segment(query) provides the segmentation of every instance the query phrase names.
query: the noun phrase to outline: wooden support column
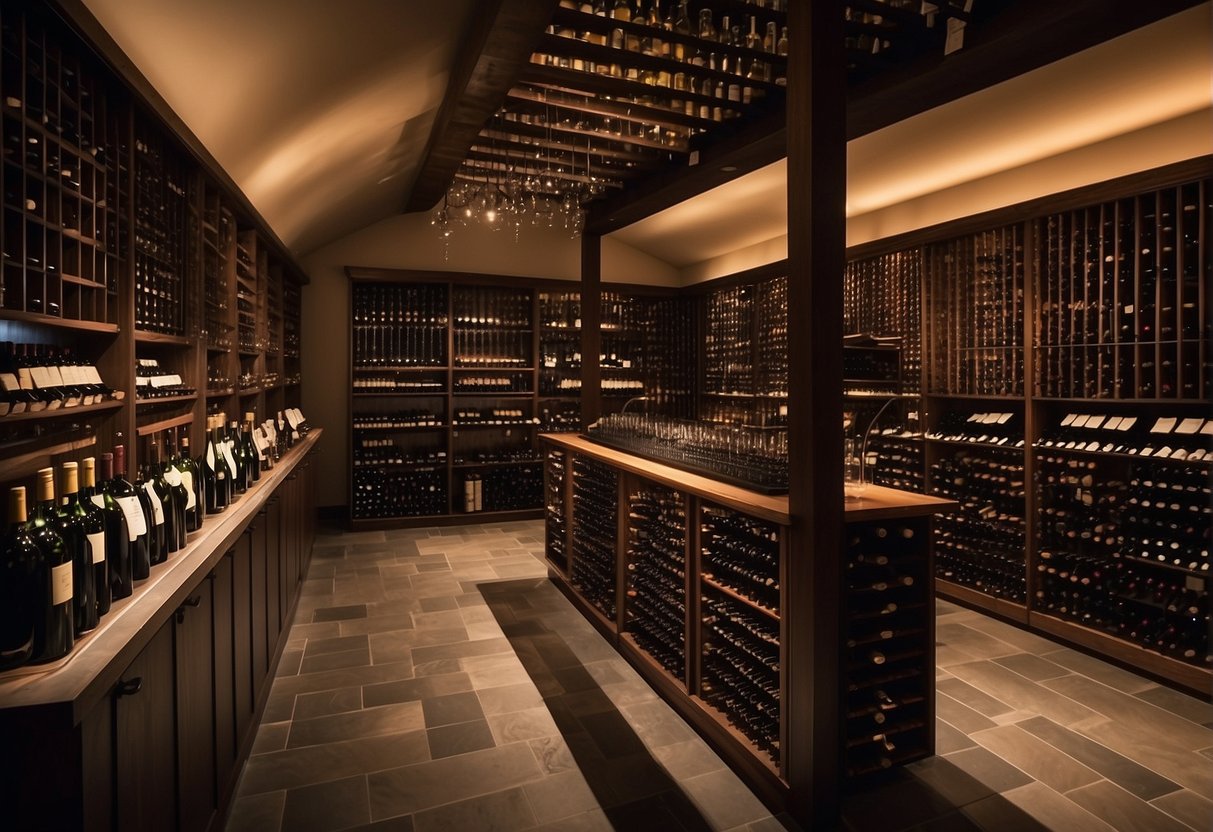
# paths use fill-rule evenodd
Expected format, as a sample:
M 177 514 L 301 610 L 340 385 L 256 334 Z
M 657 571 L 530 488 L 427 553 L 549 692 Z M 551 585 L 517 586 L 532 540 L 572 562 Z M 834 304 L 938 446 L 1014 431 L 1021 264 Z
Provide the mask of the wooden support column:
M 840 695 L 843 499 L 842 475 L 842 281 L 845 262 L 846 104 L 843 16 L 838 4 L 797 0 L 789 4 L 788 119 L 788 208 L 789 402 L 790 528 L 783 610 L 785 616 L 787 696 L 782 709 L 788 727 L 784 766 L 791 787 L 791 813 L 809 829 L 833 828 L 838 822 L 838 794 L 841 780 Z
M 581 283 L 580 291 L 581 303 L 581 419 L 583 428 L 597 420 L 602 413 L 601 374 L 598 358 L 601 352 L 601 236 L 584 232 L 581 238 L 582 244 Z

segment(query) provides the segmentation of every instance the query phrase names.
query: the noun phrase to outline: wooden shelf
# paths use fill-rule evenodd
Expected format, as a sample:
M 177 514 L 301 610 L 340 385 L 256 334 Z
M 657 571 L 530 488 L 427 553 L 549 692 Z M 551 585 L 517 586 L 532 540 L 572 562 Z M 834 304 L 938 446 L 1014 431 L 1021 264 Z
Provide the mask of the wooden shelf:
M 174 428 L 193 424 L 193 413 L 187 413 L 182 415 L 145 424 L 136 426 L 136 434 L 141 437 L 150 435 Z
M 0 461 L 0 481 L 10 481 L 20 479 L 34 475 L 39 469 L 52 466 L 54 457 L 94 446 L 97 441 L 95 434 L 66 440 L 60 435 L 47 439 L 32 440 L 8 445 L 3 448 L 5 455 Z
M 1208 465 L 1213 464 L 1213 459 L 1208 456 L 1202 459 L 1176 459 L 1172 457 L 1145 456 L 1120 452 L 1091 451 L 1074 448 L 1066 448 L 1054 446 L 1046 446 L 1034 445 L 1033 450 L 1039 454 L 1059 453 L 1063 455 L 1074 454 L 1095 458 L 1119 459 L 1137 462 L 1157 462 L 1181 465 Z M 1166 443 L 1159 442 L 1160 448 Z
M 83 320 L 66 319 L 61 317 L 9 309 L 0 309 L 0 320 L 7 320 L 85 332 L 116 335 L 120 331 L 118 326 L 114 324 Z
M 160 405 L 170 405 L 196 401 L 198 397 L 196 393 L 183 395 L 145 399 L 136 399 L 136 405 L 140 408 L 148 408 Z
M 936 591 L 940 596 L 1017 623 L 1028 624 L 1028 610 L 1024 605 L 1004 599 L 995 597 L 975 589 L 948 581 L 937 577 L 935 581 Z
M 125 401 L 110 400 L 95 404 L 70 407 L 61 407 L 54 410 L 44 410 L 36 412 L 27 412 L 0 417 L 0 426 L 31 421 L 53 420 L 83 415 L 104 413 L 118 410 L 124 406 Z
M 701 575 L 701 579 L 704 585 L 727 596 L 733 600 L 743 604 L 751 609 L 776 621 L 781 620 L 778 611 L 765 607 L 737 591 L 705 575 Z
M 453 462 L 452 467 L 456 469 L 470 469 L 489 468 L 508 467 L 526 465 L 542 465 L 544 461 L 542 458 L 530 460 L 486 462 Z
M 1032 611 L 1027 618 L 1034 628 L 1079 646 L 1092 650 L 1141 672 L 1164 679 L 1188 689 L 1202 698 L 1207 698 L 1213 679 L 1213 671 L 1154 652 L 1118 638 L 1073 622 L 1040 612 Z
M 417 392 L 413 391 L 399 392 L 355 392 L 351 394 L 354 398 L 427 398 L 444 397 L 449 394 L 444 390 L 437 390 L 432 392 Z
M 977 442 L 962 440 L 939 439 L 926 436 L 925 441 L 932 444 L 955 447 L 1023 453 L 1025 450 L 1025 446 L 1008 445 L 998 445 L 990 443 Z
M 195 343 L 195 339 L 182 336 L 171 335 L 153 332 L 136 330 L 134 334 L 136 343 L 145 344 L 152 344 L 182 347 L 192 347 Z

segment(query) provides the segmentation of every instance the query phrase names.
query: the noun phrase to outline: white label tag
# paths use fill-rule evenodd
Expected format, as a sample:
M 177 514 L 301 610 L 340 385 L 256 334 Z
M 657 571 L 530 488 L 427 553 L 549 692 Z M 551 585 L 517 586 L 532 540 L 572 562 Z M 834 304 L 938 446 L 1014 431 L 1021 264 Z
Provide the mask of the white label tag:
M 146 517 L 138 498 L 134 496 L 127 496 L 123 497 L 116 497 L 115 500 L 122 510 L 127 522 L 130 541 L 134 541 L 141 536 L 147 533 Z
M 73 596 L 73 562 L 69 561 L 51 568 L 52 605 L 58 606 L 71 600 Z
M 1014 414 L 1011 413 L 1007 413 L 1003 414 L 999 414 L 997 420 L 998 425 L 1005 424 L 1011 420 Z
M 143 487 L 150 500 L 153 512 L 153 524 L 158 526 L 164 524 L 164 520 L 163 505 L 151 481 L 143 483 Z
M 194 508 L 196 504 L 196 497 L 194 487 L 193 476 L 190 471 L 184 471 L 180 473 L 181 484 L 186 488 L 187 496 L 186 511 L 190 510 Z
M 104 508 L 105 504 L 104 495 L 100 494 L 95 494 L 90 497 L 91 502 L 95 505 L 100 508 Z
M 29 368 L 31 379 L 34 387 L 38 389 L 46 389 L 52 386 L 50 378 L 46 367 L 35 367 Z
M 20 388 L 24 390 L 30 390 L 34 389 L 33 375 L 29 368 L 18 368 L 18 379 Z
M 160 388 L 172 386 L 181 382 L 173 380 L 180 377 L 165 375 L 161 376 L 156 376 L 151 378 L 150 383 L 153 388 Z
M 292 409 L 289 409 L 285 412 L 285 416 L 291 428 L 294 429 L 298 427 L 299 422 L 298 418 Z
M 233 476 L 235 476 L 238 468 L 233 456 L 230 445 L 229 443 L 224 443 L 222 450 L 222 454 L 228 465 L 229 469 Z
M 1107 430 L 1113 430 L 1118 428 L 1122 420 L 1122 417 L 1111 417 L 1103 424 L 1102 429 Z
M 87 535 L 87 539 L 91 550 L 91 561 L 94 565 L 105 561 L 105 533 L 103 531 Z
M 1133 315 L 1135 310 L 1133 304 L 1129 304 L 1124 306 L 1124 315 Z
M 170 487 L 176 487 L 182 485 L 182 479 L 181 472 L 173 466 L 169 464 L 163 472 L 164 479 Z
M 1121 431 L 1127 431 L 1133 427 L 1136 423 L 1138 417 L 1126 417 L 1121 423 L 1117 429 Z
M 1204 422 L 1202 418 L 1189 418 L 1183 420 L 1174 431 L 1179 434 L 1196 434 L 1200 429 Z
M 1065 427 L 1071 425 L 1077 417 L 1077 414 L 1068 414 L 1061 423 L 1061 427 Z
M 91 365 L 84 368 L 86 378 L 88 383 L 102 385 L 103 382 L 98 371 L 95 366 L 91 366 Z
M 1083 415 L 1078 415 L 1072 423 L 1072 427 L 1078 428 L 1085 427 L 1088 421 L 1091 417 Z
M 253 432 L 252 437 L 254 445 L 259 454 L 264 454 L 267 448 L 267 442 L 261 435 L 259 430 Z
M 207 467 L 213 471 L 216 470 L 216 461 L 214 451 L 214 447 L 212 443 L 208 443 L 206 453 L 206 461 Z
M 20 383 L 15 374 L 7 373 L 0 373 L 0 390 L 7 392 L 14 392 L 20 389 Z
M 1096 415 L 1098 416 L 1093 416 L 1087 421 L 1086 428 L 1091 429 L 1098 429 L 1103 424 L 1107 417 Z

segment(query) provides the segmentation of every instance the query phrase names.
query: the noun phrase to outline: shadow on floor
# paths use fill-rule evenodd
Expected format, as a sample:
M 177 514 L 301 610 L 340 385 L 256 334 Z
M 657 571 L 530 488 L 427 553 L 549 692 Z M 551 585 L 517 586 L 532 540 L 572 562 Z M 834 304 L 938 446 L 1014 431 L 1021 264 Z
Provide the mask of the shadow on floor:
M 526 580 L 479 584 L 479 590 L 548 708 L 577 766 L 615 830 L 667 832 L 712 830 L 712 826 L 651 754 L 621 713 L 558 632 L 550 629 L 527 600 L 546 586 L 544 582 Z

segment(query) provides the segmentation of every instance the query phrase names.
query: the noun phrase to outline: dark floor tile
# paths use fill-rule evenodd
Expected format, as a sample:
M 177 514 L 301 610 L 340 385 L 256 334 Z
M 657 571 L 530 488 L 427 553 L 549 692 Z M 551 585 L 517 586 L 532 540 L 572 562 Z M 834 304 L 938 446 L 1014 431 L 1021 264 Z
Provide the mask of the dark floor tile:
M 694 802 L 680 789 L 676 788 L 658 795 L 661 802 L 682 828 L 688 832 L 711 832 L 719 827 L 715 826 L 706 819 Z
M 274 693 L 294 694 L 334 689 L 359 685 L 366 686 L 412 678 L 414 665 L 410 662 L 403 662 L 345 668 L 277 679 L 274 684 Z
M 439 659 L 462 658 L 508 653 L 513 652 L 510 643 L 506 638 L 494 638 L 472 641 L 458 641 L 430 646 L 417 646 L 412 653 L 415 664 Z
M 285 797 L 284 790 L 264 793 L 252 794 L 238 797 L 234 800 L 225 832 L 277 832 L 281 827 Z
M 937 716 L 963 733 L 968 734 L 994 727 L 996 723 L 947 695 L 936 692 L 936 708 Z
M 672 811 L 659 796 L 652 796 L 643 799 L 606 808 L 605 813 L 615 829 L 631 832 L 671 832 L 675 830 L 682 832 L 684 828 Z
M 1041 681 L 1069 674 L 1069 670 L 1039 657 L 1028 653 L 1018 653 L 1009 656 L 1005 656 L 993 659 L 997 663 L 1020 674 L 1033 681 Z
M 404 815 L 368 824 L 352 827 L 344 832 L 414 832 L 413 815 Z
M 301 787 L 287 791 L 282 828 L 291 832 L 327 832 L 369 822 L 370 818 L 367 780 L 363 774 L 345 779 Z
M 426 728 L 485 719 L 477 694 L 471 692 L 461 692 L 422 700 Z
M 305 659 L 324 654 L 343 652 L 369 647 L 367 635 L 352 635 L 318 639 L 309 639 L 305 651 Z
M 427 732 L 431 758 L 436 759 L 453 756 L 487 748 L 494 747 L 494 740 L 487 722 L 482 719 L 476 721 L 466 722 L 429 728 Z
M 527 744 L 516 743 L 509 746 L 492 748 L 452 757 L 375 773 L 369 776 L 372 816 L 377 819 L 414 813 L 438 806 L 519 786 L 543 776 Z
M 367 617 L 367 604 L 358 604 L 338 607 L 319 608 L 314 611 L 312 620 L 315 622 L 348 620 Z
M 998 791 L 994 786 L 981 781 L 943 756 L 934 756 L 915 762 L 908 767 L 909 772 L 954 807 L 961 807 L 994 794 Z
M 981 827 L 960 811 L 956 811 L 914 827 L 912 832 L 984 832 Z
M 936 689 L 989 719 L 1012 712 L 1013 708 L 986 692 L 970 685 L 958 679 L 945 679 L 937 682 Z
M 415 702 L 407 702 L 361 710 L 357 710 L 304 720 L 296 720 L 292 722 L 288 744 L 289 748 L 338 742 L 355 738 L 396 734 L 421 730 L 424 726 L 421 710 Z
M 1137 697 L 1205 728 L 1213 727 L 1213 704 L 1206 700 L 1199 699 L 1166 687 L 1156 686 L 1137 693 Z
M 843 797 L 841 808 L 843 827 L 852 832 L 895 832 L 942 817 L 954 811 L 956 807 L 936 791 L 906 772 L 894 771 L 884 781 L 875 781 L 858 791 Z
M 363 773 L 396 768 L 429 760 L 427 740 L 424 730 L 408 734 L 394 734 L 284 750 L 250 758 L 244 766 L 241 783 L 241 794 L 246 795 L 299 787 Z
M 578 666 L 577 667 L 553 669 L 552 674 L 563 690 L 570 693 L 599 689 L 599 684 L 584 667 Z
M 428 676 L 363 686 L 363 707 L 368 707 L 399 702 L 418 700 L 472 690 L 472 685 L 466 673 L 454 673 Z
M 947 761 L 996 793 L 1009 790 L 1028 783 L 1034 780 L 1022 771 L 984 748 L 974 748 L 960 751 L 947 756 Z
M 292 719 L 303 720 L 360 709 L 362 705 L 362 686 L 355 686 L 311 693 L 298 694 Z
M 513 832 L 536 826 L 536 819 L 521 788 L 514 788 L 418 812 L 413 816 L 416 832 L 453 832 L 457 830 L 475 830 L 479 832 Z
M 312 657 L 304 657 L 297 673 L 301 676 L 339 669 L 367 666 L 371 664 L 371 656 L 369 646 L 364 648 L 341 652 L 326 653 Z
M 936 719 L 936 739 L 935 754 L 942 755 L 966 748 L 974 747 L 976 743 L 966 734 L 940 719 Z
M 646 749 L 624 717 L 617 711 L 582 716 L 577 719 L 592 737 L 604 756 L 608 758 L 626 756 L 645 752 Z
M 278 722 L 276 723 L 263 723 L 258 727 L 251 754 L 262 754 L 282 750 L 286 745 L 290 726 L 290 722 Z
M 966 806 L 962 811 L 986 832 L 1050 832 L 1049 828 L 1043 825 L 1030 815 L 1000 795 L 994 795 Z
M 295 693 L 279 692 L 277 685 L 268 697 L 262 717 L 262 723 L 269 723 L 286 721 L 292 719 L 296 698 Z
M 1017 725 L 1094 770 L 1139 798 L 1149 800 L 1180 789 L 1179 785 L 1106 747 L 1042 717 L 1036 717 L 1017 723 Z
M 275 671 L 275 677 L 286 677 L 295 676 L 299 673 L 304 654 L 304 651 L 300 649 L 287 649 L 282 652 L 279 662 Z

